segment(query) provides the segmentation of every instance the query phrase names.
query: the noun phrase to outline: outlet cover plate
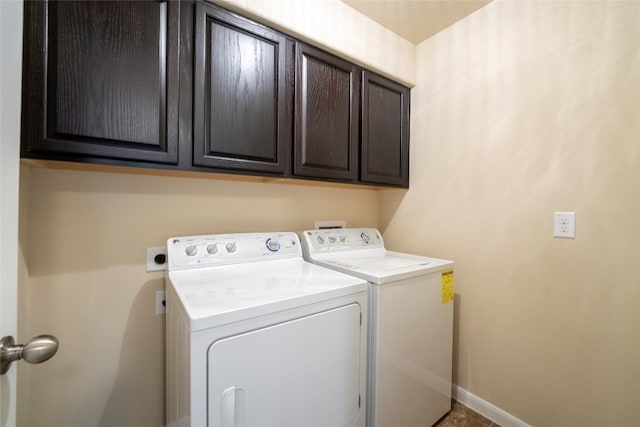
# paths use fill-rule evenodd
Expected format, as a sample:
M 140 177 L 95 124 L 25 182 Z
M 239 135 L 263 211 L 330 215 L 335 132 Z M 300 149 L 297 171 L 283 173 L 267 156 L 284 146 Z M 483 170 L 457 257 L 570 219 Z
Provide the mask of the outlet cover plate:
M 575 212 L 554 212 L 554 237 L 565 238 L 575 238 Z
M 166 293 L 165 289 L 160 291 L 156 291 L 155 296 L 155 314 L 157 315 L 161 315 L 166 313 Z
M 161 271 L 166 270 L 167 266 L 166 255 L 166 247 L 150 247 L 146 249 L 146 272 Z M 156 256 L 164 254 L 164 262 L 159 265 L 156 261 Z

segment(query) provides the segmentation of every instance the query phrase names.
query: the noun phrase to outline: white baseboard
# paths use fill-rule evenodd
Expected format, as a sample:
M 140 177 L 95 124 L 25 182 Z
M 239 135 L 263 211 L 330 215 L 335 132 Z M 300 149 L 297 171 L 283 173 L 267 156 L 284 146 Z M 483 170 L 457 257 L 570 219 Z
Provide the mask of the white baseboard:
M 465 405 L 494 422 L 502 427 L 530 427 L 529 425 L 501 409 L 486 401 L 478 397 L 464 389 L 453 384 L 452 397 L 459 402 Z

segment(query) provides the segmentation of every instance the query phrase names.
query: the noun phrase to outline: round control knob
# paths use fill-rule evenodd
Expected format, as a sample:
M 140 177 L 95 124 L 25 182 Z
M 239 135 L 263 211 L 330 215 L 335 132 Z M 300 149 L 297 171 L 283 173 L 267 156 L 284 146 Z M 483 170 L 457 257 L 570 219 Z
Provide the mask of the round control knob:
M 318 235 L 316 238 L 317 243 L 321 245 L 323 245 L 325 242 L 323 238 L 323 237 Z
M 361 233 L 361 238 L 365 244 L 369 244 L 370 242 L 370 236 L 366 233 L 362 232 L 364 233 Z
M 209 244 L 206 249 L 209 254 L 213 254 L 217 253 L 218 249 L 216 244 Z
M 342 235 L 339 236 L 339 241 L 344 244 L 346 241 L 346 236 Z
M 329 243 L 334 244 L 337 240 L 338 239 L 334 236 L 329 236 L 328 239 Z
M 270 238 L 266 241 L 266 246 L 269 251 L 273 252 L 277 252 L 280 248 L 281 246 L 278 240 Z
M 231 243 L 227 243 L 225 247 L 227 252 L 230 253 L 232 253 L 236 251 L 237 249 L 236 243 L 234 242 L 229 242 Z
M 185 252 L 187 256 L 193 256 L 197 254 L 197 246 L 195 245 L 190 245 L 185 248 Z

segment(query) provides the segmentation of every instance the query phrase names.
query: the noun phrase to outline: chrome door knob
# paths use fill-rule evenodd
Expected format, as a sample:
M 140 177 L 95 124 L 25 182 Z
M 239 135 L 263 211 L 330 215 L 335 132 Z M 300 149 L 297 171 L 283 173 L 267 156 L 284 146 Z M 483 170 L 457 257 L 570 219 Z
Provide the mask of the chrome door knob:
M 29 363 L 35 364 L 44 362 L 54 356 L 57 351 L 59 344 L 56 337 L 49 335 L 41 335 L 34 338 L 24 345 L 16 345 L 12 336 L 5 336 L 0 341 L 0 375 L 5 374 L 8 370 L 12 362 L 22 359 Z

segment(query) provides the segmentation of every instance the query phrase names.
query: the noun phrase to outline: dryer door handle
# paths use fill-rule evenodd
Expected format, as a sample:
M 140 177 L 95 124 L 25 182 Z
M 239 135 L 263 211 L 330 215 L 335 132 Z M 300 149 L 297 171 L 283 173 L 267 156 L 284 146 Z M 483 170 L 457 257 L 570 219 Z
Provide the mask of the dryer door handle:
M 243 389 L 234 386 L 229 388 L 222 393 L 221 400 L 221 427 L 244 427 L 244 393 Z

